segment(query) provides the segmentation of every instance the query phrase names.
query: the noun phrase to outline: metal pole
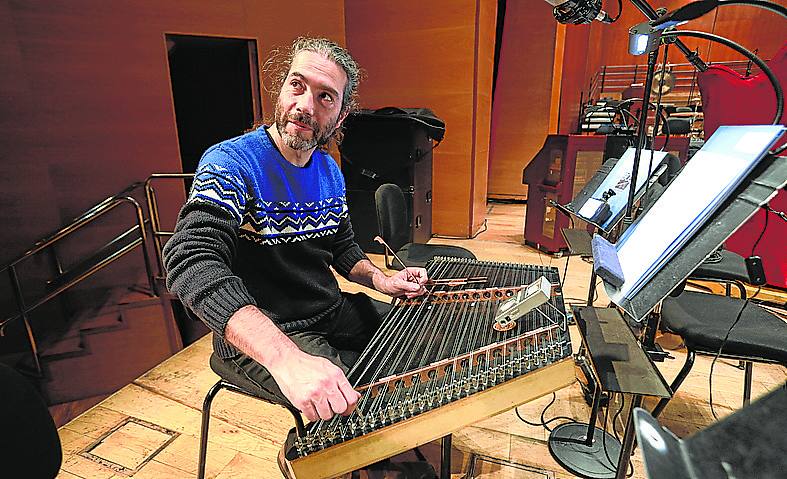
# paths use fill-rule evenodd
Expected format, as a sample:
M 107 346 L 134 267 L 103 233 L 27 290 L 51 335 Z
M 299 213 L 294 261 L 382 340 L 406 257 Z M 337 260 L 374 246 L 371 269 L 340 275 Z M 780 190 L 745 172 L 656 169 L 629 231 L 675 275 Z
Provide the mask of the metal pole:
M 658 48 L 648 54 L 648 67 L 644 89 L 640 115 L 638 137 L 629 187 L 628 197 L 624 222 L 624 226 L 630 224 L 633 220 L 633 207 L 636 189 L 637 175 L 640 163 L 642 150 L 644 146 L 647 130 L 647 121 L 649 108 L 650 92 L 653 82 L 653 78 L 657 61 Z
M 36 341 L 34 335 L 31 325 L 27 316 L 27 312 L 18 277 L 14 266 L 12 264 L 8 269 L 18 306 L 20 311 L 20 315 L 23 321 L 25 327 L 33 358 L 35 367 L 38 375 L 42 375 L 42 369 Z
M 633 449 L 635 436 L 635 430 L 633 422 L 633 409 L 637 407 L 641 407 L 642 401 L 642 396 L 638 394 L 634 394 L 632 400 L 631 408 L 630 408 L 621 448 L 619 460 L 617 466 L 615 479 L 626 479 L 631 453 Z
M 645 335 L 642 343 L 646 351 L 651 351 L 655 349 L 655 340 L 659 325 L 660 319 L 660 314 L 654 311 L 653 311 L 648 315 L 648 319 L 646 323 Z
M 594 390 L 593 402 L 590 419 L 589 418 L 588 431 L 586 436 L 585 445 L 591 447 L 593 443 L 593 439 L 595 430 L 595 423 L 596 423 L 601 396 L 602 391 L 596 382 Z
M 127 197 L 119 198 L 119 201 L 124 201 L 130 203 L 135 210 L 137 222 L 140 229 L 141 245 L 141 249 L 148 282 L 151 289 L 151 294 L 157 296 L 155 284 L 146 243 L 148 242 L 143 211 L 140 205 L 134 198 L 129 196 Z
M 596 287 L 596 275 L 595 271 L 592 271 L 591 274 L 587 304 L 588 307 L 592 307 L 593 305 Z
M 440 475 L 441 479 L 451 479 L 451 457 L 452 439 L 452 435 L 448 434 L 442 438 L 441 445 L 441 466 Z
M 159 274 L 163 275 L 164 270 L 161 255 L 162 246 L 158 233 L 160 228 L 159 223 L 159 216 L 155 192 L 151 183 L 153 177 L 146 179 L 145 186 L 145 193 L 148 206 L 148 211 L 150 218 L 152 232 L 157 265 Z

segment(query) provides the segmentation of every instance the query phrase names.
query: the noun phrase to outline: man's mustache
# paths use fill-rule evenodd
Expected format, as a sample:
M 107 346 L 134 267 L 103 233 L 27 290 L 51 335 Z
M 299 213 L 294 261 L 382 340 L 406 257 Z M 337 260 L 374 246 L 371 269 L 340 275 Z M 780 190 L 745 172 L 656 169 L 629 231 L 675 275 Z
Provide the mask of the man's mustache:
M 287 116 L 289 121 L 296 121 L 306 125 L 315 131 L 318 130 L 319 126 L 315 120 L 309 115 L 301 113 L 295 113 Z

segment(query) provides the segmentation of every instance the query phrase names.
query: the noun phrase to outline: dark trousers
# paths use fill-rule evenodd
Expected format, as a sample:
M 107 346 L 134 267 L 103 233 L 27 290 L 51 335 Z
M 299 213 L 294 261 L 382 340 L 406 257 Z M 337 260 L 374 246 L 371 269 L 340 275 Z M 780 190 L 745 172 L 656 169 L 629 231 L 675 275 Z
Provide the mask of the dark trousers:
M 311 355 L 325 357 L 343 370 L 347 374 L 380 325 L 382 317 L 391 309 L 390 305 L 373 299 L 362 293 L 342 293 L 343 299 L 341 305 L 333 312 L 305 331 L 287 333 L 288 337 L 303 351 Z M 223 359 L 222 375 L 224 379 L 239 385 L 253 385 L 259 394 L 269 400 L 284 404 L 290 404 L 266 368 L 245 354 L 241 353 L 236 357 Z

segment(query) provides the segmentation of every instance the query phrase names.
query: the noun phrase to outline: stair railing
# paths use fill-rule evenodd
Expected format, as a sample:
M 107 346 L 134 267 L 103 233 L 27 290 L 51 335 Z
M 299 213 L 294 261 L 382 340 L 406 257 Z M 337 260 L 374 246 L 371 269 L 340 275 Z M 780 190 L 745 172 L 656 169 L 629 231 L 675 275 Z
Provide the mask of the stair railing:
M 644 83 L 645 69 L 642 65 L 603 65 L 591 76 L 588 88 L 589 94 L 584 97 L 591 102 L 600 99 L 602 93 L 619 92 L 636 83 Z M 675 79 L 675 91 L 689 92 L 689 102 L 696 88 L 696 70 L 691 63 L 672 63 L 667 65 L 667 70 L 671 72 Z M 741 60 L 733 60 L 735 61 L 707 62 L 708 65 L 723 65 L 741 74 L 756 74 L 760 71 L 756 67 L 752 70 L 749 62 Z
M 152 183 L 164 180 L 175 180 L 185 181 L 194 178 L 194 173 L 154 173 L 148 177 L 144 183 L 144 186 L 150 218 L 151 229 L 159 275 L 164 276 L 164 270 L 162 254 L 163 243 L 162 238 L 170 238 L 175 232 L 162 230 L 158 206 L 155 189 Z
M 132 197 L 131 193 L 143 184 L 138 182 L 131 185 L 119 193 L 109 197 L 88 210 L 54 233 L 40 240 L 20 256 L 0 269 L 8 273 L 19 313 L 0 320 L 0 337 L 4 334 L 5 327 L 11 322 L 21 318 L 24 324 L 36 371 L 40 375 L 42 371 L 37 343 L 29 318 L 29 313 L 36 308 L 76 285 L 95 273 L 101 270 L 137 247 L 141 247 L 148 282 L 152 296 L 157 295 L 147 247 L 148 242 L 144 212 L 138 201 Z M 136 224 L 116 237 L 89 257 L 90 262 L 86 265 L 79 264 L 82 268 L 73 268 L 69 271 L 63 271 L 61 263 L 53 246 L 69 236 L 115 208 L 124 204 L 130 205 L 133 210 Z M 59 277 L 47 283 L 53 288 L 27 306 L 17 271 L 20 263 L 47 248 L 51 250 Z M 138 232 L 139 237 L 125 244 L 121 243 Z

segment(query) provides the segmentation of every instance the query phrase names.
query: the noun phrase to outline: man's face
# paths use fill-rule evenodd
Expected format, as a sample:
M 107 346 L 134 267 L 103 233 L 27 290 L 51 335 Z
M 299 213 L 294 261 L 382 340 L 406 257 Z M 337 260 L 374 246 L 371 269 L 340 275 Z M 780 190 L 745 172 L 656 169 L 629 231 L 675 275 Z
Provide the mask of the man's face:
M 342 68 L 322 55 L 309 51 L 302 51 L 295 56 L 276 103 L 275 116 L 277 128 L 284 142 L 287 146 L 296 150 L 306 150 L 326 144 L 334 131 L 345 118 L 346 113 L 342 113 L 342 94 L 348 78 Z

